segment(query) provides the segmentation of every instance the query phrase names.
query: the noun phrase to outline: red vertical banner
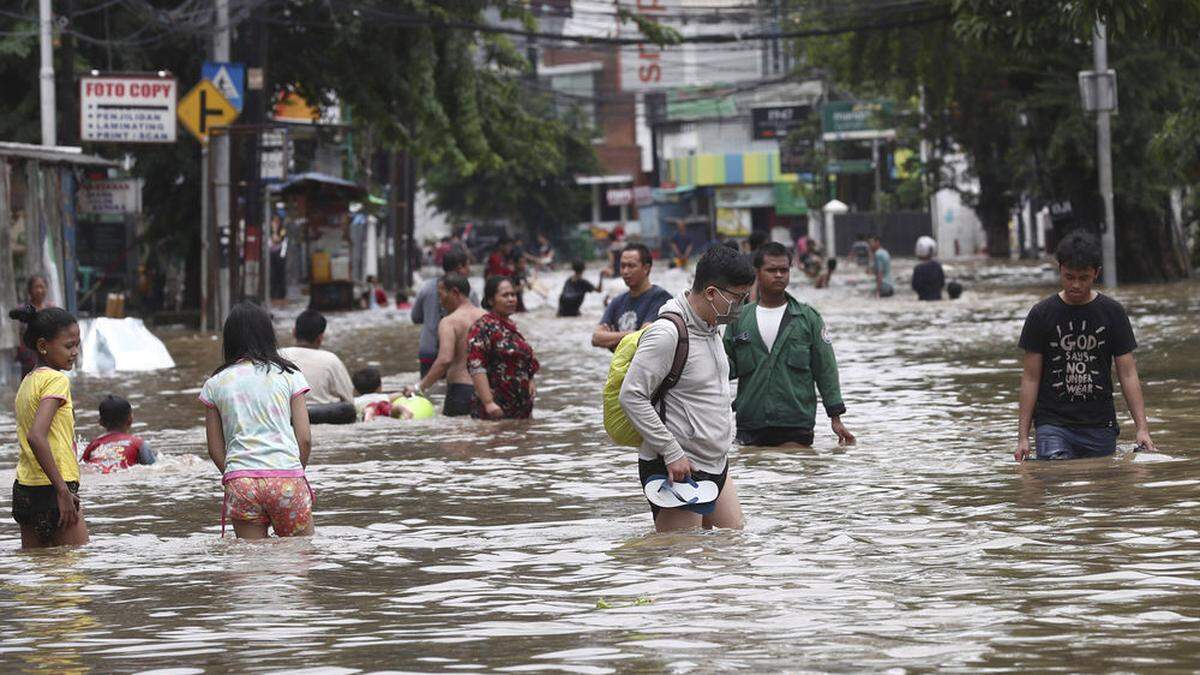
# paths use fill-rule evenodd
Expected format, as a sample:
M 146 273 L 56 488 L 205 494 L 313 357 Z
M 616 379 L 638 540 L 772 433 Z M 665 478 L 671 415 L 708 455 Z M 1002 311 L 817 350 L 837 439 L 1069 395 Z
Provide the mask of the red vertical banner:
M 245 233 L 243 260 L 248 261 L 259 261 L 261 258 L 262 245 L 261 238 L 261 229 L 259 226 L 247 225 Z

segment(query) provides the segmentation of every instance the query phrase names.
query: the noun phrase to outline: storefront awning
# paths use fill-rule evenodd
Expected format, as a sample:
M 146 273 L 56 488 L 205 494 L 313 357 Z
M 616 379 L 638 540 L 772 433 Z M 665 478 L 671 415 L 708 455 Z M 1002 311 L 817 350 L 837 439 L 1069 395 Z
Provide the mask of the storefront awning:
M 358 184 L 351 181 L 326 174 L 314 172 L 309 172 L 295 175 L 272 188 L 274 192 L 286 194 L 299 191 L 320 189 L 336 192 L 341 192 L 350 197 L 360 197 L 367 194 L 367 190 Z
M 708 186 L 731 185 L 764 185 L 785 182 L 796 182 L 799 176 L 781 172 L 778 152 L 758 152 L 752 153 L 702 154 L 673 159 L 666 161 L 667 175 L 670 182 L 681 185 Z
M 574 178 L 577 185 L 595 185 L 631 183 L 634 177 L 627 174 L 617 174 L 615 175 L 577 176 Z
M 59 163 L 88 166 L 111 167 L 119 166 L 118 162 L 96 156 L 83 154 L 81 148 L 65 146 L 44 146 L 20 143 L 0 142 L 0 157 L 11 157 L 34 160 L 49 163 Z

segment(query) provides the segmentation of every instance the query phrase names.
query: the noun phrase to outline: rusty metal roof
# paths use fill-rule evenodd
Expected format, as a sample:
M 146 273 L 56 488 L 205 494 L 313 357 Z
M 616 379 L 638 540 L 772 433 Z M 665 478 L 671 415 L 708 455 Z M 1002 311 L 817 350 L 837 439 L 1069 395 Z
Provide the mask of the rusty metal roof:
M 64 146 L 44 146 L 20 143 L 0 142 L 0 158 L 10 157 L 34 160 L 51 163 L 59 163 L 77 165 L 111 167 L 119 166 L 118 162 L 92 155 L 83 154 L 81 148 Z

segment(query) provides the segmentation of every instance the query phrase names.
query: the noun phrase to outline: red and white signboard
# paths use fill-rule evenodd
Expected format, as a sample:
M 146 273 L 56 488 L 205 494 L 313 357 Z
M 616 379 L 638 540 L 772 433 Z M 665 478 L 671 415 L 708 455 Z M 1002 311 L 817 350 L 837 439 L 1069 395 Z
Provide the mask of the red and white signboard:
M 133 214 L 140 213 L 142 208 L 142 195 L 143 179 L 131 179 L 86 181 L 81 183 L 77 192 L 77 205 L 80 213 L 93 214 Z
M 176 116 L 177 82 L 174 77 L 161 77 L 155 74 L 136 75 L 102 75 L 82 77 L 80 81 L 80 137 L 82 141 L 128 143 L 172 143 L 176 141 Z

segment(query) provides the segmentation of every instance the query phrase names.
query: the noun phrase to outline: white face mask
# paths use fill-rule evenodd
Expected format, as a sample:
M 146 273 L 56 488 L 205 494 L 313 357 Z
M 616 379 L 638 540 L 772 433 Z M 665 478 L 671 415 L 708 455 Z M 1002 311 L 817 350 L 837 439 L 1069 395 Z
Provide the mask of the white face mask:
M 732 323 L 738 319 L 743 304 L 746 298 L 745 295 L 733 301 L 726 299 L 725 292 L 721 289 L 714 286 L 714 288 L 721 297 L 728 304 L 724 312 L 718 311 L 711 298 L 708 300 L 715 314 L 715 320 L 718 325 L 724 325 Z

